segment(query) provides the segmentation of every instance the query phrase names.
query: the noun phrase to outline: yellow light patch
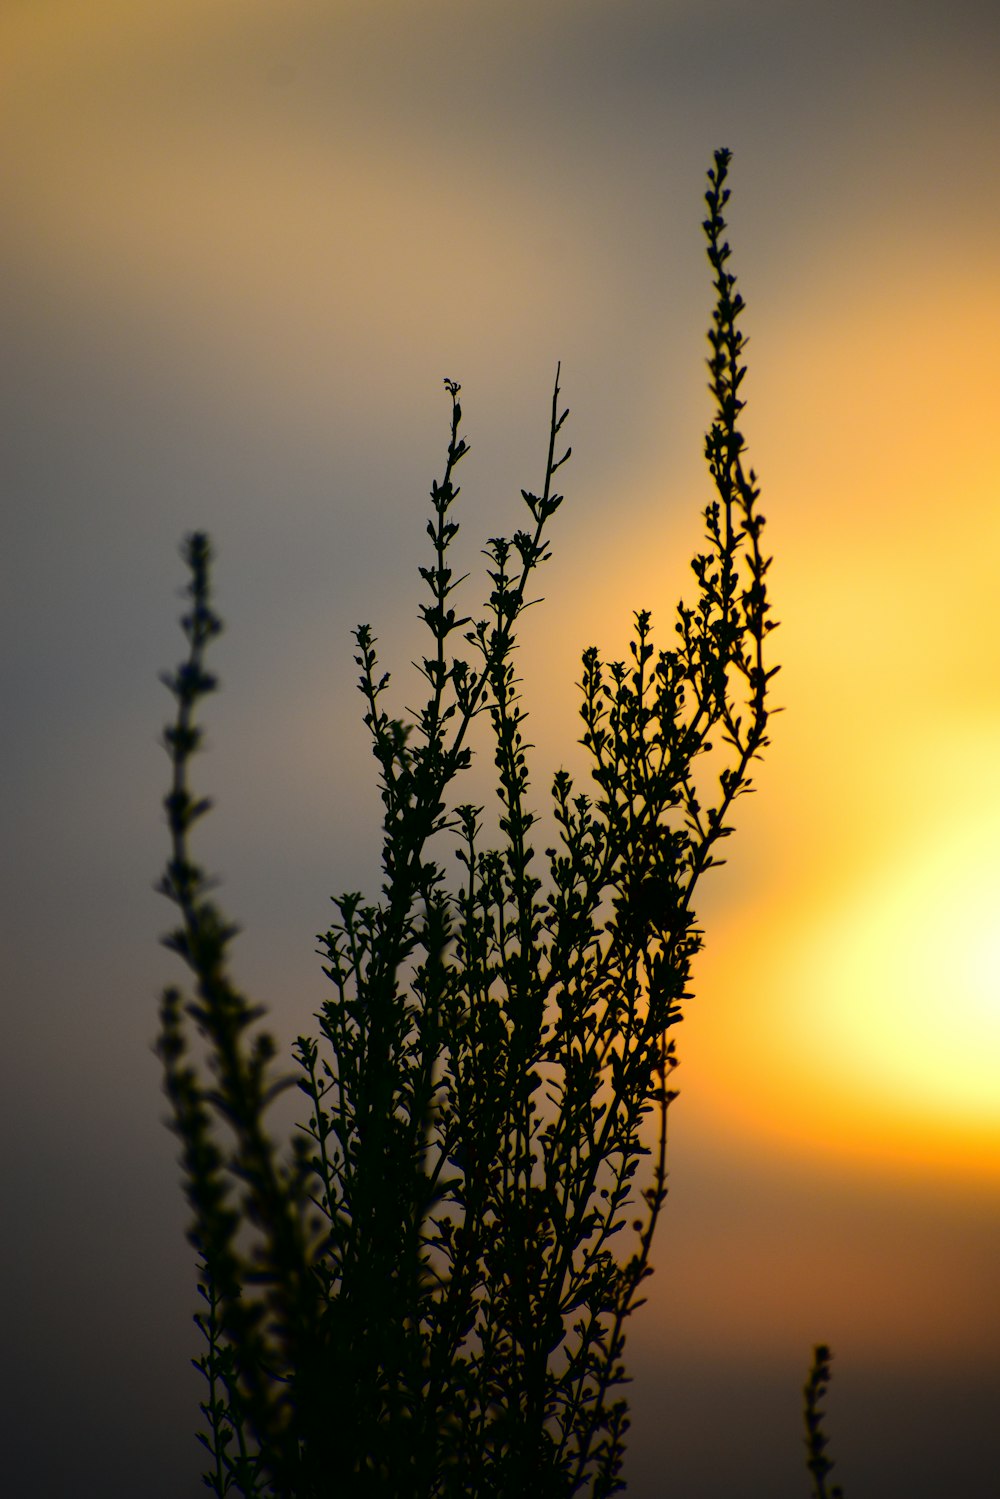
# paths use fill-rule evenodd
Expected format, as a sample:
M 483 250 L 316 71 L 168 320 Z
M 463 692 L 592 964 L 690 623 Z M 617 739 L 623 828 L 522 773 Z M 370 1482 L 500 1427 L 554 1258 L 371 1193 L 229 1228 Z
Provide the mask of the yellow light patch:
M 954 740 L 951 759 L 940 749 L 926 823 L 886 848 L 860 879 L 841 878 L 840 893 L 819 884 L 798 894 L 785 887 L 713 934 L 700 973 L 696 1027 L 699 1081 L 709 1112 L 723 1125 L 747 1124 L 784 1137 L 787 1145 L 912 1167 L 947 1164 L 966 1175 L 1000 1175 L 1000 801 L 981 800 L 988 767 L 1000 754 L 995 735 L 983 733 L 977 742 Z M 917 780 L 922 757 L 907 767 Z

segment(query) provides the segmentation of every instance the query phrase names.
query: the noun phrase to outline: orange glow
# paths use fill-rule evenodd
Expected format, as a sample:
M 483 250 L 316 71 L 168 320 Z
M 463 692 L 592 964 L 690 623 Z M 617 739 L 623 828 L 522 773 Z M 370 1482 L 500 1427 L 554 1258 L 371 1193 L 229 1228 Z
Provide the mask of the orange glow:
M 881 1094 L 893 1112 L 917 1113 L 977 1131 L 1000 1127 L 1000 928 L 995 920 L 1000 898 L 996 851 L 1000 817 L 991 825 L 978 819 L 957 829 L 930 830 L 923 845 L 904 855 L 881 876 L 801 934 L 789 955 L 786 985 L 777 1004 L 789 1046 L 809 1056 L 821 1039 L 825 1069 L 845 1071 L 856 1094 Z M 794 1002 L 808 993 L 808 1003 Z
M 696 1015 L 699 1092 L 707 1092 L 708 1108 L 731 1126 L 758 1128 L 783 1138 L 787 1146 L 909 1167 L 943 1166 L 976 1176 L 1000 1176 L 1000 805 L 977 806 L 974 789 L 1000 751 L 1000 736 L 984 737 L 977 748 L 959 743 L 936 761 L 939 784 L 953 788 L 950 808 L 878 850 L 859 880 L 844 872 L 839 891 L 818 884 L 795 891 L 786 887 L 731 921 L 715 924 L 701 971 Z

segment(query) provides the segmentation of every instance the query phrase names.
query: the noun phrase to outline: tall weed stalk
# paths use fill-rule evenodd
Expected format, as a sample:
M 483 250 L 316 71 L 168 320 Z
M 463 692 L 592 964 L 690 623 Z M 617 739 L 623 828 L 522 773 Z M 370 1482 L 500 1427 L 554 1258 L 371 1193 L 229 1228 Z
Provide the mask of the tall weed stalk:
M 307 1110 L 289 1151 L 278 1148 L 264 1123 L 270 1103 L 288 1083 L 255 1007 L 231 982 L 227 953 L 233 934 L 190 850 L 191 827 L 209 807 L 189 787 L 201 700 L 216 687 L 205 657 L 221 626 L 212 604 L 210 544 L 202 534 L 188 538 L 187 659 L 167 681 L 178 707 L 166 737 L 174 775 L 166 806 L 173 847 L 162 885 L 181 918 L 167 941 L 190 966 L 194 995 L 164 994 L 159 1042 L 201 1267 L 205 1441 L 213 1460 L 204 1482 L 217 1494 L 296 1496 L 606 1496 L 618 1491 L 628 1420 L 624 1356 L 626 1320 L 642 1301 L 655 1228 L 667 1194 L 666 1151 L 674 1041 L 701 936 L 694 893 L 732 829 L 731 812 L 766 741 L 769 611 L 758 489 L 739 428 L 744 340 L 723 215 L 730 153 L 719 150 L 708 179 L 706 233 L 715 294 L 709 365 L 714 414 L 704 448 L 713 485 L 691 603 L 680 603 L 668 644 L 655 644 L 649 612 L 637 612 L 628 661 L 604 663 L 594 648 L 582 655 L 582 741 L 592 760 L 593 789 L 583 793 L 562 769 L 552 779 L 555 846 L 539 848 L 514 655 L 519 623 L 549 548 L 566 418 L 556 377 L 541 486 L 522 492 L 523 528 L 487 541 L 487 600 L 478 613 L 463 614 L 453 560 L 458 468 L 467 456 L 458 383 L 447 381 L 451 426 L 443 475 L 432 487 L 424 600 L 423 707 L 395 716 L 370 626 L 355 631 L 359 685 L 383 798 L 382 889 L 373 901 L 354 891 L 336 898 L 336 921 L 319 940 L 330 987 L 314 1037 L 299 1037 L 293 1055 Z M 461 798 L 478 718 L 491 730 L 499 817 Z

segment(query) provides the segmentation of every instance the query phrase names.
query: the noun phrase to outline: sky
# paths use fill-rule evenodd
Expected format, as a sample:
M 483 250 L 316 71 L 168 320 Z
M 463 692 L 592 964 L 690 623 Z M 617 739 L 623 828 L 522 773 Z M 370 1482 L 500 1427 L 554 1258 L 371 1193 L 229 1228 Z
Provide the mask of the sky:
M 520 525 L 518 491 L 540 481 L 557 360 L 573 444 L 540 607 L 527 615 L 522 660 L 539 801 L 559 764 L 584 775 L 575 685 L 584 646 L 623 655 L 633 609 L 650 608 L 666 638 L 710 494 L 702 457 L 711 290 L 700 228 L 705 171 L 719 145 L 734 151 L 729 225 L 750 340 L 745 433 L 762 484 L 777 631 L 774 740 L 699 910 L 708 937 L 684 1027 L 671 1126 L 671 1188 L 647 1304 L 632 1321 L 634 1499 L 805 1495 L 799 1394 L 815 1342 L 836 1351 L 829 1409 L 840 1479 L 851 1497 L 993 1492 L 1000 1254 L 1000 666 L 996 399 L 1000 12 L 985 0 L 514 0 L 466 5 L 389 0 L 8 1 L 0 10 L 0 435 L 2 442 L 3 1049 L 4 1475 L 9 1492 L 39 1499 L 174 1499 L 199 1492 L 192 1254 L 153 1042 L 159 989 L 180 976 L 158 940 L 171 915 L 153 887 L 165 857 L 162 671 L 180 658 L 178 543 L 194 527 L 213 534 L 224 634 L 198 787 L 217 799 L 198 848 L 243 930 L 235 971 L 285 1042 L 304 1031 L 325 995 L 313 934 L 328 926 L 331 893 L 377 886 L 378 797 L 355 685 L 350 629 L 370 620 L 406 700 L 428 491 L 448 439 L 443 377 L 461 380 L 467 437 L 461 539 L 470 569 L 486 536 Z

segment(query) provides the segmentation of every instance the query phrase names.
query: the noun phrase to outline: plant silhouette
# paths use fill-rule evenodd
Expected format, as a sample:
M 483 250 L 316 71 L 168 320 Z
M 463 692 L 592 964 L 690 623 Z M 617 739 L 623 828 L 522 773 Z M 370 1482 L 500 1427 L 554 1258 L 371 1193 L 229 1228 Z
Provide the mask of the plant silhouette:
M 276 1068 L 275 1047 L 228 973 L 232 934 L 190 849 L 190 829 L 210 805 L 189 787 L 201 700 L 216 687 L 205 657 L 221 626 L 212 604 L 210 542 L 200 533 L 186 542 L 188 658 L 167 681 L 178 707 L 165 736 L 174 771 L 166 806 L 173 849 L 161 884 L 181 917 L 168 941 L 193 972 L 194 995 L 164 994 L 159 1042 L 200 1265 L 207 1487 L 248 1496 L 606 1496 L 618 1491 L 629 1415 L 623 1393 L 626 1320 L 641 1303 L 655 1227 L 666 1195 L 666 1147 L 676 1027 L 702 937 L 694 901 L 767 740 L 770 612 L 757 483 L 739 430 L 744 342 L 724 217 L 730 152 L 720 150 L 709 173 L 705 227 L 715 294 L 709 365 L 714 412 L 704 448 L 713 486 L 690 604 L 680 603 L 667 647 L 654 644 L 650 613 L 637 612 L 628 661 L 607 664 L 590 648 L 582 656 L 582 741 L 592 760 L 593 789 L 585 795 L 562 769 L 552 779 L 555 846 L 539 849 L 513 651 L 536 571 L 547 558 L 566 417 L 556 376 L 541 488 L 522 491 L 523 529 L 487 541 L 487 600 L 478 614 L 462 612 L 452 559 L 458 466 L 467 456 L 458 383 L 445 381 L 452 417 L 443 477 L 433 484 L 422 605 L 424 706 L 393 717 L 371 627 L 355 631 L 360 689 L 383 801 L 382 890 L 372 901 L 353 891 L 336 898 L 336 922 L 319 940 L 330 989 L 314 1036 L 296 1041 L 294 1079 Z M 476 720 L 489 727 L 499 811 L 495 824 L 461 795 Z M 307 1105 L 289 1150 L 278 1147 L 264 1123 L 275 1094 L 295 1082 Z
M 806 1431 L 807 1467 L 813 1481 L 813 1499 L 845 1499 L 840 1485 L 827 1486 L 827 1480 L 834 1465 L 833 1461 L 827 1454 L 829 1439 L 822 1428 L 825 1415 L 822 1405 L 828 1391 L 831 1378 L 831 1350 L 825 1345 L 816 1345 L 813 1360 L 804 1390 L 804 1416 Z

